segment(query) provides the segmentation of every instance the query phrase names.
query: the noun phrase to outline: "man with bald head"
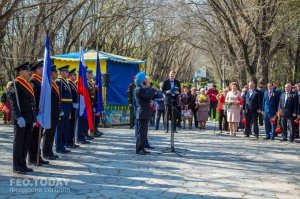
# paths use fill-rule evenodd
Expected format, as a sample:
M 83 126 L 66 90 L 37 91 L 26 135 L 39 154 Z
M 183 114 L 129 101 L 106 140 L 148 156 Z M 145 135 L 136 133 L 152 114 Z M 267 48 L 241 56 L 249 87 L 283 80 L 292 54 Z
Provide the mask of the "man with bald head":
M 292 91 L 292 87 L 291 83 L 287 83 L 285 86 L 285 92 L 282 93 L 280 99 L 279 106 L 278 110 L 282 110 L 283 114 L 281 119 L 282 133 L 282 141 L 286 141 L 289 139 L 290 142 L 293 142 L 295 138 L 295 134 L 294 129 L 295 128 L 293 118 L 297 116 L 298 109 L 297 111 L 298 105 L 298 96 L 294 93 Z M 288 129 L 289 131 L 289 136 L 288 133 Z

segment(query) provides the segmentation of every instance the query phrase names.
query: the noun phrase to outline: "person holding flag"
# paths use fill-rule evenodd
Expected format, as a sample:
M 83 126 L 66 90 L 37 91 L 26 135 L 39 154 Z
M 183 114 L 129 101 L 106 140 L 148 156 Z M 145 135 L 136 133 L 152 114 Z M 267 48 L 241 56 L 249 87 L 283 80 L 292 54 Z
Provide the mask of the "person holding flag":
M 79 72 L 78 85 L 79 103 L 78 118 L 79 116 L 78 130 L 78 134 L 77 141 L 83 143 L 81 144 L 85 144 L 89 143 L 89 142 L 85 140 L 84 133 L 87 133 L 86 129 L 89 129 L 92 133 L 93 131 L 93 125 L 92 106 L 88 84 L 86 73 L 86 68 L 84 64 L 83 50 L 81 49 L 79 61 Z
M 75 130 L 77 117 L 76 119 L 76 112 L 78 108 L 78 98 L 77 83 L 77 79 L 76 68 L 73 69 L 69 71 L 69 76 L 68 83 L 69 83 L 72 95 L 72 102 L 73 110 L 72 108 L 70 123 L 69 128 L 70 134 L 67 135 L 71 136 L 66 138 L 67 147 L 72 148 L 79 147 L 79 145 L 75 144 L 74 142 Z
M 45 130 L 43 138 L 43 150 L 42 148 L 43 156 L 44 158 L 50 160 L 54 160 L 60 157 L 58 156 L 53 153 L 53 149 L 54 139 L 58 121 L 60 110 L 60 96 L 59 89 L 55 81 L 56 80 L 58 75 L 56 67 L 56 65 L 52 65 L 54 66 L 51 66 L 51 82 L 52 80 L 51 87 L 51 128 Z
M 30 75 L 29 62 L 26 62 L 15 68 L 19 76 L 12 82 L 14 82 L 8 90 L 8 94 L 14 116 L 13 120 L 14 122 L 14 131 L 13 154 L 13 172 L 20 174 L 26 174 L 26 172 L 32 172 L 33 170 L 27 167 L 26 160 L 26 155 L 27 157 L 29 139 L 31 138 L 33 125 L 36 121 L 35 100 L 34 92 L 29 82 Z
M 29 155 L 29 164 L 34 165 L 42 166 L 42 164 L 49 164 L 49 161 L 46 161 L 42 159 L 40 152 L 39 145 L 41 136 L 40 134 L 43 130 L 39 124 L 38 122 L 37 122 L 32 131 L 32 135 L 30 139 L 28 155 Z M 31 70 L 33 74 L 31 77 L 29 81 L 33 86 L 34 93 L 36 105 L 36 115 L 38 115 L 39 111 L 40 98 L 43 72 L 44 61 L 42 60 L 31 65 Z M 39 155 L 39 162 L 37 159 Z
M 95 110 L 96 112 L 95 103 L 95 85 L 93 81 L 93 72 L 94 71 L 86 69 L 88 70 L 86 70 L 87 80 L 88 86 L 90 99 L 93 109 L 92 108 L 93 117 L 94 127 L 95 125 Z M 86 139 L 90 139 L 88 140 L 94 139 L 95 135 L 94 136 L 94 131 L 90 131 L 89 134 L 90 135 L 86 135 Z M 95 130 L 94 128 L 93 130 Z
M 97 52 L 96 68 L 95 87 L 95 99 L 94 103 L 95 113 L 95 118 L 94 122 L 95 126 L 95 136 L 99 136 L 99 137 L 103 135 L 104 134 L 97 129 L 99 128 L 97 128 L 100 121 L 100 117 L 103 117 L 102 112 L 103 111 L 104 111 L 103 101 L 102 94 L 102 76 L 100 62 L 99 55 Z

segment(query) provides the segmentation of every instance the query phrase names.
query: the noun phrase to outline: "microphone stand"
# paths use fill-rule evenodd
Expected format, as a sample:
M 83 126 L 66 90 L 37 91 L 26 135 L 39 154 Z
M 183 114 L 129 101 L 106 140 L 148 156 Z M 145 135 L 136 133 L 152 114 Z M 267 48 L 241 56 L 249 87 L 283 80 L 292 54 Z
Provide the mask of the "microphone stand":
M 162 149 L 162 153 L 175 153 L 177 156 L 182 157 L 182 155 L 178 153 L 183 153 L 181 152 L 176 150 L 175 147 L 174 141 L 175 135 L 174 137 L 175 129 L 175 108 L 176 108 L 173 104 L 174 100 L 170 97 L 171 99 L 171 103 L 169 102 L 165 105 L 168 107 L 166 111 L 165 109 L 165 115 L 167 115 L 167 119 L 166 117 L 165 120 L 166 124 L 168 119 L 169 109 L 170 106 L 171 108 L 171 132 L 170 147 L 168 147 L 163 150 Z M 161 93 L 163 92 L 158 90 L 155 92 L 161 92 Z M 178 112 L 176 109 L 176 113 Z M 180 114 L 182 115 L 181 112 Z M 188 150 L 183 150 L 186 151 Z

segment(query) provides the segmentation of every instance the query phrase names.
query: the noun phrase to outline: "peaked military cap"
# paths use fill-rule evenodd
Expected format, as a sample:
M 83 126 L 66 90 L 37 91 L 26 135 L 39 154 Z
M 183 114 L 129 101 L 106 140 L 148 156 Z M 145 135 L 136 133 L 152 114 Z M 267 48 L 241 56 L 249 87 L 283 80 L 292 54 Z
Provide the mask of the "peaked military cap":
M 57 69 L 61 72 L 62 71 L 70 71 L 68 70 L 70 65 L 66 65 L 64 66 L 63 66 Z
M 57 72 L 56 65 L 52 65 L 50 69 L 52 73 L 53 72 Z
M 69 71 L 69 75 L 73 75 L 76 74 L 76 68 L 73 69 Z
M 14 68 L 14 70 L 18 71 L 18 72 L 22 70 L 30 70 L 30 63 L 28 62 L 26 62 Z
M 30 67 L 31 71 L 37 70 L 35 69 L 43 67 L 44 63 L 44 61 L 42 60 L 37 62 L 36 62 L 32 64 L 31 65 L 31 69 Z

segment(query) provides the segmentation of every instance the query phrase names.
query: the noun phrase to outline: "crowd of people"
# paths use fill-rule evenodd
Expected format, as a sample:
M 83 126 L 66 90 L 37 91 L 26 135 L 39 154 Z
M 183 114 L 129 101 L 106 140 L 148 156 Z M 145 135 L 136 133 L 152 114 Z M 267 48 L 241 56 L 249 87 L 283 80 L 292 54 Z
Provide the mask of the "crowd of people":
M 214 84 L 210 89 L 201 88 L 198 93 L 196 87 L 181 86 L 180 82 L 175 79 L 176 75 L 175 71 L 170 71 L 168 79 L 160 83 L 160 89 L 156 88 L 149 84 L 149 88 L 152 88 L 153 92 L 149 103 L 149 115 L 150 125 L 155 125 L 155 130 L 159 130 L 161 118 L 163 118 L 163 129 L 167 134 L 169 131 L 170 122 L 173 118 L 173 123 L 172 130 L 177 133 L 176 128 L 189 129 L 195 128 L 202 129 L 206 129 L 206 122 L 210 119 L 216 122 L 218 119 L 219 133 L 227 133 L 231 136 L 236 136 L 238 130 L 243 130 L 246 138 L 252 135 L 257 139 L 259 136 L 259 125 L 265 126 L 264 138 L 272 140 L 281 133 L 282 141 L 288 141 L 293 142 L 295 138 L 299 138 L 300 108 L 300 83 L 293 86 L 290 82 L 285 85 L 284 90 L 280 90 L 277 83 L 270 82 L 266 86 L 266 91 L 262 86 L 258 86 L 252 80 L 239 91 L 239 85 L 234 81 L 230 85 L 219 92 Z M 129 86 L 128 93 L 128 102 L 132 108 L 130 123 L 133 129 L 136 120 L 134 110 L 140 107 L 134 108 L 134 98 L 137 98 L 135 91 L 135 85 L 140 84 L 135 81 Z
M 39 106 L 44 62 L 42 61 L 31 63 L 27 62 L 15 68 L 18 77 L 13 81 L 9 83 L 1 97 L 1 107 L 4 114 L 4 124 L 8 124 L 13 123 L 14 127 L 13 158 L 13 172 L 20 174 L 25 174 L 34 170 L 27 166 L 30 165 L 41 166 L 47 164 L 51 161 L 59 158 L 58 153 L 71 153 L 69 149 L 79 147 L 79 144 L 90 144 L 90 140 L 94 139 L 94 137 L 100 137 L 103 133 L 96 128 L 100 122 L 101 114 L 96 114 L 95 112 L 97 105 L 96 94 L 98 90 L 94 83 L 93 70 L 87 70 L 87 79 L 90 98 L 93 108 L 93 122 L 95 129 L 91 132 L 88 128 L 87 118 L 78 114 L 78 110 L 79 106 L 78 101 L 79 96 L 77 86 L 77 78 L 76 69 L 70 70 L 68 65 L 57 68 L 55 64 L 51 66 L 51 129 L 43 129 L 37 121 L 37 117 L 39 112 Z M 53 150 L 55 147 L 55 153 Z

